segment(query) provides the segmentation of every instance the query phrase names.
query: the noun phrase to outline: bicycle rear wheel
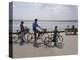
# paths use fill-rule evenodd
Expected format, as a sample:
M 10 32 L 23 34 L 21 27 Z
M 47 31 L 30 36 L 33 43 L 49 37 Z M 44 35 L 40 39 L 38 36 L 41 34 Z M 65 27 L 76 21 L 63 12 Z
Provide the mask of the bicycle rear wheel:
M 12 42 L 18 44 L 16 43 L 20 43 L 21 39 L 20 41 L 20 36 L 19 36 L 16 34 L 12 36 Z

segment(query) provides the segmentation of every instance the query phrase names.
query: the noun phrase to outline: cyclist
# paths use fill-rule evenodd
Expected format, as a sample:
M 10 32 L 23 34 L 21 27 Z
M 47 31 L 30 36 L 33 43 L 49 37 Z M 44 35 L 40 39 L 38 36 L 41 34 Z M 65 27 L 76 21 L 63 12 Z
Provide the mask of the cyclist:
M 20 26 L 21 36 L 21 40 L 20 45 L 23 45 L 24 43 L 24 42 L 23 38 L 25 34 L 24 33 L 24 25 L 23 27 L 24 22 L 22 20 Z
M 36 20 L 32 23 L 34 24 L 32 25 L 35 37 L 34 44 L 33 45 L 34 47 L 38 47 L 37 42 L 37 32 L 38 34 L 38 39 L 40 35 L 40 32 L 37 28 L 37 27 L 41 29 L 42 29 L 38 24 L 38 22 L 37 24 L 38 19 L 34 19 Z
M 57 31 L 57 26 L 55 26 L 54 34 L 53 38 L 54 46 L 56 46 L 56 41 L 57 33 L 59 33 L 58 29 Z

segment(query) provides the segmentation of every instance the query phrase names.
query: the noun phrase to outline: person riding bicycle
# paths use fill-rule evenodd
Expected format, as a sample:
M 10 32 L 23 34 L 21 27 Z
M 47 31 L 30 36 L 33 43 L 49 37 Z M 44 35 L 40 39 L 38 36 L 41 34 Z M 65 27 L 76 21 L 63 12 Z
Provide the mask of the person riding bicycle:
M 20 28 L 21 36 L 21 40 L 20 45 L 23 45 L 24 43 L 24 42 L 23 38 L 25 34 L 24 33 L 24 25 L 23 27 L 24 22 L 22 21 L 21 20 Z
M 58 29 L 57 31 L 57 26 L 55 26 L 54 34 L 53 39 L 54 44 L 56 47 L 56 41 L 57 33 L 59 33 Z
M 40 32 L 37 28 L 37 27 L 41 29 L 42 29 L 38 24 L 38 22 L 37 24 L 38 19 L 34 19 L 36 20 L 32 23 L 34 24 L 32 25 L 35 37 L 35 38 L 33 46 L 36 47 L 37 47 L 37 38 L 38 38 L 39 38 L 40 34 Z M 37 36 L 37 32 L 38 33 L 38 37 Z

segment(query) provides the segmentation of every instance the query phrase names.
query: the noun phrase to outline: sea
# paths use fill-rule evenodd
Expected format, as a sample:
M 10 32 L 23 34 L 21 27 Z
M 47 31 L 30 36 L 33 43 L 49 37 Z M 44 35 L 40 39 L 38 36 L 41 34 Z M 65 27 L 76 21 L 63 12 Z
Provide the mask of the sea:
M 72 24 L 73 26 L 74 24 L 75 28 L 78 28 L 78 21 L 76 19 L 75 21 L 71 20 L 73 21 L 69 20 L 65 21 L 64 19 L 64 21 L 60 21 L 59 19 L 59 21 L 57 20 L 58 21 L 54 20 L 39 20 L 38 23 L 38 25 L 44 29 L 47 29 L 47 31 L 53 31 L 56 25 L 58 27 L 58 31 L 64 31 L 65 29 L 65 27 L 66 29 L 69 24 L 69 28 L 72 28 Z M 29 28 L 30 32 L 33 32 L 32 27 L 32 25 L 34 21 L 35 20 L 13 20 L 13 24 L 12 22 L 13 25 L 12 29 L 13 27 L 13 32 L 16 32 L 16 30 L 20 30 L 20 25 L 21 21 L 25 22 L 24 23 L 24 26 Z M 11 31 L 11 26 L 10 28 Z M 11 25 L 11 23 L 9 24 Z

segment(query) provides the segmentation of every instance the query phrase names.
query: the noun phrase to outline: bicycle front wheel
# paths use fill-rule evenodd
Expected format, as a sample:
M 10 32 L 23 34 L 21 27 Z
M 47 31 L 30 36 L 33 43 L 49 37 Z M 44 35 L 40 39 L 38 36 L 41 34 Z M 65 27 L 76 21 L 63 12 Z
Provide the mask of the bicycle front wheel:
M 44 45 L 45 45 L 49 47 L 51 46 L 52 40 L 51 38 L 47 37 L 46 37 L 44 41 Z
M 33 42 L 33 34 L 29 33 L 27 33 L 24 38 L 24 41 L 28 43 L 29 43 Z
M 63 37 L 60 35 L 56 37 L 57 41 L 55 42 L 59 43 L 63 43 Z
M 58 48 L 63 48 L 63 37 L 60 35 L 56 37 L 57 41 L 56 39 L 56 44 Z
M 48 36 L 49 38 L 49 34 L 48 33 L 44 33 L 41 35 L 41 39 L 43 43 L 44 41 Z

